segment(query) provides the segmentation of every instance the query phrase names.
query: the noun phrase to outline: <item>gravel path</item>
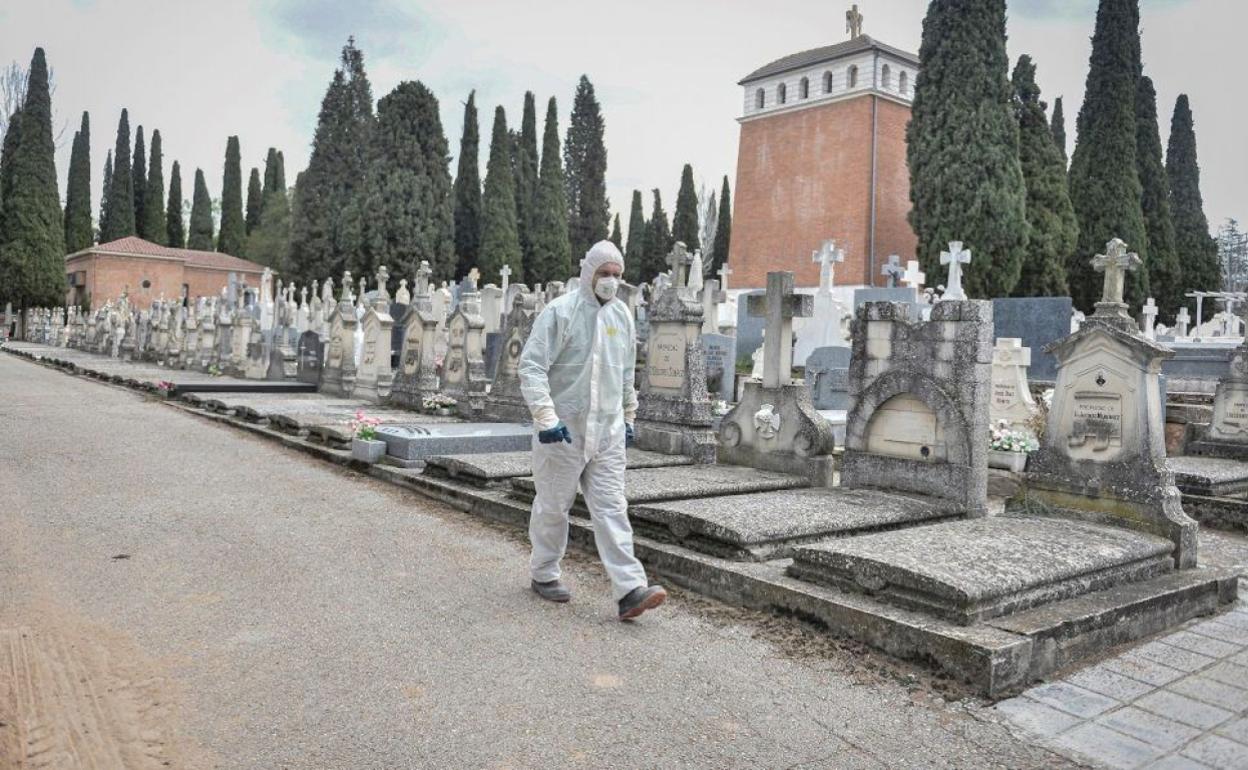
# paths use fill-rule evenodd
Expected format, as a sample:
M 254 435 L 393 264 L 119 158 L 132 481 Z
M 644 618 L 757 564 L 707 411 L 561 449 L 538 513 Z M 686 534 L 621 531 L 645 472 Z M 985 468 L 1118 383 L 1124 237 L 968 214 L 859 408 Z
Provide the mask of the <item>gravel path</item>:
M 793 622 L 725 607 L 676 590 L 666 607 L 631 625 L 616 622 L 604 574 L 590 555 L 571 555 L 566 575 L 576 594 L 570 606 L 543 604 L 528 592 L 524 533 L 479 521 L 452 509 L 126 392 L 0 354 L 0 767 L 63 766 L 64 758 L 121 758 L 126 766 L 255 767 L 1055 767 L 1067 760 L 1019 740 L 956 687 L 856 646 L 832 640 Z

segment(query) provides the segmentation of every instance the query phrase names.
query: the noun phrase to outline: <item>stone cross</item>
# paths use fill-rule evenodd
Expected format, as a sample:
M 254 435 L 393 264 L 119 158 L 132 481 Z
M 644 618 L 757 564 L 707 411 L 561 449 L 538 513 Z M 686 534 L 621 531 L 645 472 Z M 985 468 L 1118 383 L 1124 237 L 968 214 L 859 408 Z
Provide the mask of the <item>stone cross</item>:
M 703 321 L 702 333 L 708 333 L 719 334 L 718 313 L 719 304 L 726 298 L 724 293 L 719 290 L 718 280 L 710 279 L 704 283 L 702 291 Z
M 909 260 L 903 276 L 901 280 L 904 285 L 916 289 L 921 289 L 926 278 L 925 273 L 920 270 L 920 264 L 918 260 Z
M 688 253 L 686 243 L 677 240 L 667 256 L 667 262 L 670 268 L 671 285 L 679 289 L 688 286 L 688 273 L 693 257 Z
M 467 280 L 470 284 L 471 290 L 475 291 L 480 284 L 480 272 L 478 268 L 474 267 L 468 271 Z M 461 289 L 469 287 L 465 284 L 461 284 Z
M 1140 266 L 1141 261 L 1137 254 L 1126 252 L 1127 244 L 1118 238 L 1113 238 L 1106 245 L 1106 254 L 1096 256 L 1091 260 L 1094 270 L 1105 273 L 1101 303 L 1123 305 L 1125 273 Z
M 353 283 L 350 271 L 344 271 L 343 281 L 340 300 L 345 302 L 349 302 L 353 301 L 352 293 Z
M 357 306 L 361 308 L 365 308 L 366 278 L 361 275 L 359 279 L 359 289 L 357 301 Z
M 1187 337 L 1190 321 L 1191 320 L 1186 306 L 1182 306 L 1175 319 L 1176 329 L 1175 337 Z
M 432 271 L 428 260 L 422 260 L 416 272 L 415 285 L 415 294 L 418 296 L 429 295 L 431 286 L 430 281 Z
M 896 287 L 898 281 L 905 275 L 906 271 L 900 264 L 900 259 L 898 255 L 894 254 L 889 256 L 887 262 L 882 268 L 881 273 L 886 279 L 888 288 L 892 288 Z
M 949 250 L 941 253 L 940 258 L 940 264 L 949 266 L 948 278 L 942 300 L 963 300 L 967 298 L 962 286 L 961 277 L 961 265 L 970 263 L 972 259 L 970 250 L 963 249 L 962 242 L 954 241 L 949 243 Z
M 862 35 L 862 28 L 864 19 L 863 14 L 859 12 L 857 4 L 853 4 L 851 9 L 846 12 L 846 31 L 850 36 L 851 40 L 856 38 Z
M 406 305 L 410 304 L 411 298 L 410 292 L 407 287 L 407 278 L 401 278 L 399 287 L 396 292 L 395 297 L 395 302 L 399 304 Z
M 1158 310 L 1153 297 L 1149 297 L 1142 309 L 1143 321 L 1143 333 L 1145 337 L 1151 340 L 1155 339 L 1155 323 Z
M 1198 331 L 1203 321 L 1203 300 L 1208 293 L 1201 291 L 1190 291 L 1185 294 L 1186 297 L 1196 298 L 1196 328 Z
M 377 281 L 377 293 L 376 304 L 383 308 L 384 312 L 388 312 L 391 296 L 388 291 L 387 286 L 389 278 L 389 273 L 386 267 L 383 265 L 379 267 L 375 277 Z
M 812 262 L 820 265 L 820 280 L 819 293 L 828 294 L 834 284 L 834 271 L 836 263 L 843 263 L 845 258 L 843 250 L 835 247 L 835 240 L 829 239 L 823 242 L 819 250 L 812 252 Z
M 510 283 L 509 279 L 512 273 L 512 269 L 509 263 L 504 263 L 500 269 L 501 283 L 501 290 L 505 296 Z
M 747 300 L 749 316 L 765 318 L 763 388 L 778 388 L 791 382 L 793 339 L 793 317 L 810 317 L 813 313 L 813 296 L 808 294 L 794 294 L 794 273 L 786 271 L 768 272 L 766 293 L 762 295 L 750 295 Z
M 726 262 L 720 266 L 718 273 L 720 290 L 726 292 L 729 287 L 728 280 L 729 276 L 733 274 L 733 271 Z

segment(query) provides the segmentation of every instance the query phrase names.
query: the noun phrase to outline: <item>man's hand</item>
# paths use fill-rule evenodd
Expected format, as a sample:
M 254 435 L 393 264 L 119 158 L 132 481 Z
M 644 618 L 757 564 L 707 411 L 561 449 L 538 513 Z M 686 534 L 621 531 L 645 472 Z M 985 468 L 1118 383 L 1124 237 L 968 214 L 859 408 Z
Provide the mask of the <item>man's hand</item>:
M 555 427 L 538 433 L 539 443 L 548 444 L 564 441 L 568 443 L 572 443 L 572 438 L 568 428 L 561 420 Z
M 635 442 L 635 432 L 633 424 L 627 422 L 625 426 L 626 440 L 626 447 L 632 446 Z

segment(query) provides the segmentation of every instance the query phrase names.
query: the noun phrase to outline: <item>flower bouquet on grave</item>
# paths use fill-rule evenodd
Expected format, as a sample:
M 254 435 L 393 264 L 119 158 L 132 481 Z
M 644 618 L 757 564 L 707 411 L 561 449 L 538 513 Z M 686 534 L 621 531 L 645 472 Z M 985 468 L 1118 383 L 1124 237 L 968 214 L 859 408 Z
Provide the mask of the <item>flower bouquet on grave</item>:
M 348 428 L 352 434 L 352 455 L 354 459 L 371 464 L 378 462 L 385 453 L 386 443 L 376 438 L 376 428 L 381 422 L 380 418 L 367 416 L 363 410 L 357 410 L 353 419 L 348 422 Z
M 1039 449 L 1039 441 L 1030 432 L 1011 429 L 1008 421 L 1000 420 L 990 430 L 990 436 L 988 462 L 989 467 L 1021 472 L 1025 467 L 1028 453 Z
M 156 383 L 156 388 L 159 393 L 166 396 L 176 387 L 173 382 L 162 380 Z
M 207 372 L 210 376 L 217 377 L 222 376 L 223 372 L 216 364 L 208 366 Z
M 436 393 L 422 398 L 422 410 L 429 414 L 448 416 L 452 414 L 457 405 L 456 400 L 444 394 Z
M 726 400 L 720 399 L 713 399 L 711 402 L 711 410 L 713 415 L 721 417 L 725 415 L 731 410 Z

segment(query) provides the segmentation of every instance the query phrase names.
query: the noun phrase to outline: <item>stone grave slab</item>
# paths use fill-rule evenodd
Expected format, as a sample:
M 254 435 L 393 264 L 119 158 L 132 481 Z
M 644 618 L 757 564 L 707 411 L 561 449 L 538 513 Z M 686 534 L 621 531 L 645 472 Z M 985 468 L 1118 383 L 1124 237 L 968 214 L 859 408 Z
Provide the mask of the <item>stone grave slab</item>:
M 431 456 L 426 459 L 424 470 L 426 474 L 463 481 L 479 485 L 532 475 L 532 450 L 521 451 L 474 454 L 460 454 Z M 694 462 L 690 457 L 652 452 L 631 447 L 626 450 L 626 465 L 627 469 L 644 468 L 657 468 L 690 465 Z
M 377 429 L 377 438 L 387 443 L 387 455 L 406 461 L 415 461 L 453 451 L 462 454 L 517 451 L 531 446 L 533 431 L 532 426 L 518 423 L 457 423 L 453 424 L 414 424 L 382 426 Z
M 1175 476 L 1176 486 L 1186 494 L 1225 496 L 1248 494 L 1248 463 L 1231 459 L 1197 456 L 1169 457 L 1167 461 Z
M 860 536 L 796 548 L 789 572 L 794 577 L 854 592 L 870 594 L 880 600 L 965 625 L 1155 576 L 1173 570 L 1172 543 L 1166 538 L 1121 528 L 1054 518 L 999 516 Z
M 826 538 L 847 536 L 952 518 L 961 515 L 956 505 L 938 499 L 865 490 L 794 489 L 720 497 L 680 500 L 633 506 L 629 512 L 637 533 L 664 542 L 674 543 L 718 557 L 742 560 L 761 561 L 790 556 L 794 546 Z
M 684 467 L 636 469 L 625 471 L 625 495 L 630 506 L 639 504 L 691 498 L 718 497 L 740 494 L 809 487 L 809 481 L 803 477 L 728 465 L 693 465 Z M 511 480 L 512 496 L 531 502 L 535 493 L 534 481 L 530 476 Z M 581 512 L 585 510 L 583 498 L 578 494 L 576 506 Z

